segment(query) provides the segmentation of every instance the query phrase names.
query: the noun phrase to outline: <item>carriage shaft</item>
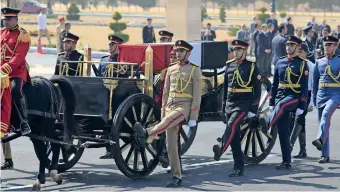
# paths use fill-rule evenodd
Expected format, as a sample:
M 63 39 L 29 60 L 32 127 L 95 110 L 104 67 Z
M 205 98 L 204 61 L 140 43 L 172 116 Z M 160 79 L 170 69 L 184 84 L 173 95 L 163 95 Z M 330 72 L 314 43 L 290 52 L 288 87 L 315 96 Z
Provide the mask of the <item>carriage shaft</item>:
M 102 139 L 96 138 L 81 136 L 73 136 L 74 139 L 79 139 L 89 141 L 95 142 L 108 143 L 112 145 L 117 143 L 111 140 L 106 139 Z

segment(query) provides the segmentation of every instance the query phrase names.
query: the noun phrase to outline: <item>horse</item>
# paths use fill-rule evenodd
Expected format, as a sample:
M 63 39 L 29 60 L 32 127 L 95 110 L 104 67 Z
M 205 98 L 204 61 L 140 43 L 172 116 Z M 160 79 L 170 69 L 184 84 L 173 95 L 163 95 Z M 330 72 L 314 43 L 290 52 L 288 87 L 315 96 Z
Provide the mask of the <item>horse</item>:
M 49 80 L 43 77 L 37 76 L 32 77 L 31 82 L 24 85 L 23 90 L 28 106 L 28 122 L 31 128 L 31 135 L 45 136 L 47 138 L 60 141 L 56 130 L 56 123 L 58 119 L 64 126 L 64 136 L 63 140 L 66 144 L 71 142 L 71 137 L 74 131 L 74 114 L 76 102 L 75 94 L 71 82 L 62 76 L 54 76 Z M 39 172 L 36 180 L 32 187 L 32 191 L 39 191 L 41 188 L 41 184 L 45 184 L 45 169 L 48 164 L 48 157 L 46 153 L 48 144 L 43 140 L 31 137 L 31 140 L 33 144 L 36 155 L 39 161 Z M 63 180 L 62 176 L 58 173 L 57 168 L 61 146 L 60 144 L 49 142 L 52 150 L 52 160 L 49 166 L 48 165 L 49 174 L 53 180 L 58 184 L 62 184 Z M 11 117 L 11 125 L 15 128 L 19 128 L 20 124 L 20 117 L 17 110 L 12 110 Z M 61 120 L 60 113 L 63 112 L 63 116 Z M 14 105 L 12 109 L 16 109 Z

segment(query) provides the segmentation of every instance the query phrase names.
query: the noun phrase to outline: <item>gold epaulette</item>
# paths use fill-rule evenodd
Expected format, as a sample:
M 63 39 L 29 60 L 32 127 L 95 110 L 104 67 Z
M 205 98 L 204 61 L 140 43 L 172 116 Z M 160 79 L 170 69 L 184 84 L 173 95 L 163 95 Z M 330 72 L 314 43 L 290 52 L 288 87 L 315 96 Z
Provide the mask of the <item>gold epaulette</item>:
M 234 59 L 230 60 L 229 60 L 225 63 L 227 64 L 231 63 L 235 61 L 235 57 Z
M 287 57 L 287 55 L 283 56 L 279 58 L 282 59 Z
M 18 37 L 18 40 L 25 43 L 30 43 L 31 41 L 29 32 L 28 32 L 24 29 L 21 27 L 19 29 L 20 33 Z
M 248 61 L 254 63 L 256 62 L 256 59 L 253 57 L 251 57 L 247 56 L 246 59 Z
M 191 62 L 190 63 L 190 64 L 196 67 L 200 67 L 198 65 Z

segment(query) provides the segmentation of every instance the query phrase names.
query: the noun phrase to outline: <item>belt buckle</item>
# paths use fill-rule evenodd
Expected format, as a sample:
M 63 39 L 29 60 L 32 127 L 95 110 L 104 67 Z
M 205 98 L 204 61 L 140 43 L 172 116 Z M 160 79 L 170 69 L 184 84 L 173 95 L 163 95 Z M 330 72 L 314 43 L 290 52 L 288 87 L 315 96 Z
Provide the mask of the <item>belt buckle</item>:
M 236 93 L 236 88 L 231 88 L 231 92 L 234 93 Z

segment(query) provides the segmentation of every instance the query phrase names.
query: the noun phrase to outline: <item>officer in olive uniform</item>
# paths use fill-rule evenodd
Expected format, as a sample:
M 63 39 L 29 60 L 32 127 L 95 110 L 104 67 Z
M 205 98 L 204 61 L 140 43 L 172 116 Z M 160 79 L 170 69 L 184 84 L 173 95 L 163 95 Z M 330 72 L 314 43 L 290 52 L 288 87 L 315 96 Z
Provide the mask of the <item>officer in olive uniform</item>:
M 77 76 L 81 76 L 82 74 L 82 64 L 80 63 L 67 63 L 67 61 L 82 61 L 84 60 L 84 56 L 76 50 L 75 50 L 77 42 L 79 39 L 79 37 L 71 33 L 65 33 L 63 43 L 64 41 L 63 47 L 64 45 L 64 52 L 58 54 L 58 56 L 56 64 L 55 71 L 54 75 L 58 75 Z
M 172 42 L 172 37 L 173 39 L 174 34 L 170 32 L 165 30 L 161 30 L 160 32 L 159 30 L 160 42 L 161 43 Z
M 162 132 L 166 131 L 167 149 L 173 177 L 166 187 L 175 187 L 180 185 L 182 181 L 181 171 L 177 144 L 178 138 L 179 125 L 184 122 L 188 122 L 188 127 L 196 126 L 201 102 L 201 70 L 198 66 L 188 61 L 191 51 L 193 48 L 190 44 L 182 40 L 178 40 L 175 44 L 177 63 L 168 68 L 165 80 L 162 102 L 162 119 L 160 123 L 154 126 L 144 129 L 140 123 L 135 123 L 134 128 L 136 133 L 135 138 L 137 144 L 143 146 L 145 145 L 147 140 L 149 142 Z
M 108 37 L 109 43 L 109 51 L 110 55 L 103 56 L 100 61 L 101 62 L 117 62 L 118 60 L 119 51 L 118 46 L 122 44 L 124 41 L 124 40 L 117 36 L 113 35 L 109 35 Z M 107 64 L 103 63 L 100 63 L 98 69 L 100 76 L 105 76 L 106 68 Z
M 220 144 L 213 145 L 214 159 L 218 161 L 223 153 L 227 150 L 228 146 L 231 145 L 234 161 L 234 169 L 228 176 L 233 177 L 242 176 L 244 171 L 243 155 L 241 149 L 241 144 L 240 125 L 246 117 L 250 118 L 256 116 L 261 95 L 261 75 L 259 74 L 259 70 L 256 64 L 246 58 L 246 54 L 249 44 L 240 40 L 234 40 L 232 43 L 235 58 L 227 62 L 224 79 L 224 98 L 223 100 L 224 104 L 223 108 L 226 115 L 226 129 L 222 137 L 217 139 Z
M 309 74 L 307 61 L 298 56 L 297 55 L 299 51 L 302 40 L 295 36 L 288 36 L 286 44 L 287 55 L 278 60 L 276 64 L 269 103 L 271 113 L 267 120 L 260 119 L 263 124 L 269 124 L 270 127 L 277 125 L 279 135 L 283 162 L 278 165 L 275 169 L 291 169 L 291 155 L 290 134 L 291 112 L 295 112 L 296 116 L 296 120 L 300 118 L 307 106 L 308 94 L 308 76 Z M 266 125 L 262 127 L 267 127 Z
M 319 127 L 318 139 L 314 140 L 312 143 L 318 150 L 322 151 L 322 156 L 318 163 L 328 163 L 330 155 L 329 142 L 329 132 L 331 120 L 332 116 L 334 112 L 340 104 L 340 76 L 339 78 L 340 70 L 340 56 L 334 54 L 338 44 L 338 39 L 332 36 L 327 36 L 323 38 L 324 44 L 325 56 L 320 57 L 317 61 L 314 69 L 313 82 L 313 100 L 314 106 L 318 109 Z

